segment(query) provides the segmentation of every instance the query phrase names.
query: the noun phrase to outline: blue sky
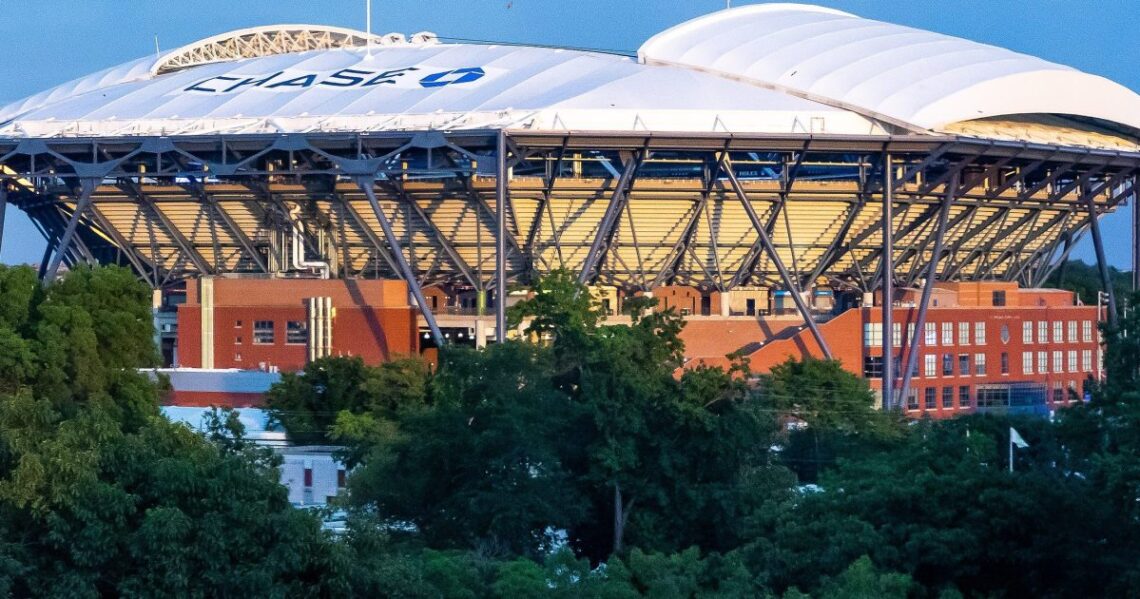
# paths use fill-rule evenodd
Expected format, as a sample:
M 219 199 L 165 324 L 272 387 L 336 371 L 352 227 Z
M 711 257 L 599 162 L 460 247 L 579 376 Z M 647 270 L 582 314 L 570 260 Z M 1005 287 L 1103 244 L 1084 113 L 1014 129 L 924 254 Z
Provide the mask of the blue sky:
M 2 0 L 4 30 L 0 43 L 0 104 L 8 103 L 62 82 L 154 52 L 154 36 L 165 50 L 235 28 L 276 23 L 320 23 L 364 29 L 364 0 Z M 1135 90 L 1140 90 L 1140 22 L 1136 0 L 1061 1 L 1001 0 L 816 0 L 817 4 L 830 6 L 868 17 L 955 35 L 1028 53 L 1107 77 Z M 379 33 L 433 31 L 442 36 L 480 40 L 535 43 L 633 51 L 652 34 L 684 20 L 725 7 L 725 0 L 373 0 L 373 30 Z M 9 263 L 38 262 L 45 243 L 21 212 L 9 208 L 0 260 Z M 1129 268 L 1130 207 L 1102 220 L 1109 260 L 1118 267 Z M 1073 255 L 1091 262 L 1094 256 L 1087 240 Z

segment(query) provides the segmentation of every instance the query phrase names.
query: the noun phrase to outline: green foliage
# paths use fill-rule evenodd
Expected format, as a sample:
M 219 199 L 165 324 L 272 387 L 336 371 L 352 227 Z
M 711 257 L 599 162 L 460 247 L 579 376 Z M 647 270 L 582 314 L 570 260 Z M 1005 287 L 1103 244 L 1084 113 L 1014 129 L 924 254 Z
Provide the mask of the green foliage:
M 1045 286 L 1075 291 L 1084 303 L 1090 305 L 1095 305 L 1097 301 L 1097 294 L 1104 289 L 1097 264 L 1087 264 L 1080 260 L 1068 260 L 1051 275 L 1045 282 Z M 1118 299 L 1126 298 L 1131 292 L 1131 272 L 1121 271 L 1110 265 L 1109 271 L 1115 294 Z

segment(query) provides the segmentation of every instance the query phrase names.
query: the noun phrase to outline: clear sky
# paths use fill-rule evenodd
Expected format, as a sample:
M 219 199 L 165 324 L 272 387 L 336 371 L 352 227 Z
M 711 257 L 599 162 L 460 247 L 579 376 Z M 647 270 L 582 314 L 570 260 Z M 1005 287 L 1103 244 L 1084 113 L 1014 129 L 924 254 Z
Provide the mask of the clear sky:
M 364 0 L 0 0 L 3 30 L 0 36 L 0 105 L 64 82 L 154 52 L 155 35 L 164 50 L 232 29 L 276 23 L 319 23 L 364 29 Z M 814 2 L 872 18 L 940 32 L 1013 49 L 1107 77 L 1140 92 L 1140 4 L 1135 0 L 818 0 Z M 725 7 L 725 0 L 373 0 L 373 30 L 378 33 L 432 31 L 443 37 L 559 45 L 633 51 L 652 34 L 687 19 Z M 9 207 L 0 261 L 11 263 L 39 261 L 45 243 L 22 213 Z M 1102 220 L 1110 263 L 1129 269 L 1130 217 L 1129 207 Z M 1087 239 L 1073 256 L 1092 262 L 1094 254 Z

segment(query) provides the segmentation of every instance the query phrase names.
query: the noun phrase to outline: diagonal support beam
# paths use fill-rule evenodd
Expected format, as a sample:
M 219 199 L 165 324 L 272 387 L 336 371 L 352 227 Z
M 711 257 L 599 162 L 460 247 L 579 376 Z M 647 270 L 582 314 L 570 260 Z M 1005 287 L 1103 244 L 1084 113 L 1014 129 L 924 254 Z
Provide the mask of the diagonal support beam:
M 52 259 L 44 273 L 43 282 L 45 286 L 51 284 L 54 280 L 64 256 L 68 252 L 80 221 L 91 202 L 91 198 L 100 180 L 87 177 L 80 179 L 80 190 L 75 209 L 69 220 Z
M 437 347 L 444 347 L 444 339 L 425 297 L 421 286 L 405 257 L 398 239 L 388 219 L 378 201 L 374 192 L 375 176 L 356 176 L 356 183 L 367 198 L 382 229 L 388 244 L 403 276 L 410 290 L 415 298 L 428 326 Z
M 914 367 L 917 363 L 919 350 L 924 340 L 924 331 L 928 307 L 932 290 L 937 280 L 939 263 L 943 248 L 951 207 L 955 199 L 955 193 L 959 184 L 959 174 L 955 172 L 944 195 L 944 199 L 939 213 L 937 228 L 935 232 L 933 252 L 928 266 L 926 278 L 921 297 L 913 335 L 907 342 L 908 348 L 900 389 L 901 397 L 907 397 Z
M 643 158 L 643 153 L 637 153 L 626 162 L 612 193 L 605 213 L 599 225 L 598 230 L 583 264 L 578 280 L 579 284 L 586 284 L 592 277 L 602 255 L 608 250 L 617 222 L 626 202 L 627 190 Z
M 805 321 L 826 359 L 833 359 L 833 355 L 810 311 L 799 292 L 799 289 L 792 276 L 785 267 L 776 250 L 764 225 L 760 220 L 745 191 L 738 179 L 732 166 L 726 157 L 722 159 L 723 169 L 737 197 L 742 204 L 753 226 L 756 230 L 761 243 L 780 275 L 785 285 L 789 290 L 794 302 Z
M 1098 268 L 1101 278 L 1103 287 L 1108 299 L 1108 321 L 1111 328 L 1115 330 L 1118 323 L 1116 297 L 1104 249 L 1102 236 L 1100 230 L 1094 193 L 1088 193 L 1085 198 L 1088 214 L 1090 230 L 1096 255 Z
M 387 179 L 384 183 L 393 191 L 396 197 L 410 208 L 425 224 L 439 245 L 451 260 L 454 266 L 470 284 L 478 289 L 482 289 L 482 282 L 474 275 L 469 266 L 450 242 L 447 236 L 443 234 L 418 203 L 408 195 L 405 188 L 397 179 Z
M 8 201 L 8 183 L 7 179 L 0 179 L 0 252 L 2 252 L 4 235 L 5 217 Z

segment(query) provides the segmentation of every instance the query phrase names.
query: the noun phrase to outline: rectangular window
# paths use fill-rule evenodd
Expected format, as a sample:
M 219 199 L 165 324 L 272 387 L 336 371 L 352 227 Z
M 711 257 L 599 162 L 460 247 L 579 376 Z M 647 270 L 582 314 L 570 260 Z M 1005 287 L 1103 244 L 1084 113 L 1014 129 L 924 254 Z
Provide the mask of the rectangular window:
M 1092 341 L 1092 325 L 1091 321 L 1086 320 L 1082 322 L 1082 342 L 1088 343 Z
M 1077 372 L 1077 350 L 1069 350 L 1067 353 L 1067 368 L 1068 372 Z
M 1071 320 L 1067 322 L 1067 339 L 1068 343 L 1077 343 L 1077 321 Z
M 908 345 L 915 341 L 915 324 L 910 322 L 907 326 L 907 336 L 905 341 Z
M 1057 373 L 1063 372 L 1063 352 L 1059 351 L 1053 351 L 1052 358 L 1053 368 L 1052 372 Z
M 313 487 L 313 471 L 311 467 L 305 467 L 303 474 L 303 485 L 306 487 Z
M 953 323 L 949 322 L 945 322 L 941 324 L 942 340 L 942 344 L 946 346 L 953 345 L 954 339 L 953 334 Z
M 1048 363 L 1047 365 L 1048 356 L 1047 352 L 1042 351 L 1037 353 L 1037 363 L 1038 373 L 1043 374 L 1048 372 Z
M 338 489 L 344 489 L 346 486 L 346 470 L 343 468 L 339 468 L 337 472 L 337 485 Z
M 970 345 L 970 324 L 965 322 L 960 322 L 958 325 L 958 341 L 959 345 Z
M 913 387 L 908 389 L 907 398 L 907 409 L 912 410 L 918 410 L 917 389 Z
M 937 336 L 936 323 L 927 322 L 924 326 L 924 343 L 928 346 L 937 346 L 938 341 Z
M 1044 344 L 1048 343 L 1048 321 L 1038 321 L 1038 343 Z
M 986 329 L 985 322 L 976 322 L 974 327 L 975 329 L 975 345 L 985 345 L 986 341 Z
M 975 356 L 975 375 L 981 376 L 986 374 L 986 355 L 983 353 L 976 353 Z
M 243 321 L 241 320 L 235 320 L 235 328 L 241 328 L 243 325 Z
M 970 369 L 969 354 L 959 354 L 958 358 L 959 360 L 959 376 L 970 376 Z
M 1022 370 L 1023 374 L 1028 375 L 1033 373 L 1033 352 L 1022 352 L 1023 363 Z
M 1009 374 L 1009 354 L 1006 352 L 1002 352 L 1000 355 L 1000 370 L 1001 374 Z
M 307 344 L 308 338 L 307 323 L 304 321 L 287 321 L 286 344 Z
M 924 391 L 924 405 L 925 409 L 930 410 L 936 409 L 937 389 L 933 387 L 927 387 Z
M 942 408 L 947 409 L 953 409 L 954 393 L 954 388 L 951 386 L 944 386 L 942 389 Z
M 1033 344 L 1033 325 L 1032 321 L 1023 321 L 1023 344 Z
M 953 376 L 954 362 L 953 355 L 949 353 L 945 353 L 942 357 L 942 376 Z
M 937 356 L 932 354 L 924 356 L 924 376 L 929 378 L 937 376 Z
M 1092 372 L 1092 354 L 1091 350 L 1082 350 L 1081 352 L 1082 372 Z
M 864 323 L 864 345 L 868 347 L 878 347 L 882 345 L 882 323 Z
M 1061 321 L 1053 321 L 1053 337 L 1052 339 L 1053 343 L 1063 343 L 1063 331 L 1064 323 Z
M 992 292 L 992 306 L 1006 306 L 1006 292 L 1003 290 L 996 290 Z
M 274 328 L 274 321 L 268 320 L 259 320 L 253 322 L 253 344 L 271 344 L 275 343 Z
M 902 332 L 901 323 L 892 323 L 892 342 L 894 347 L 899 347 L 902 345 L 901 330 Z
M 865 356 L 864 359 L 863 376 L 866 378 L 883 378 L 883 360 L 881 356 Z
M 1062 402 L 1064 398 L 1064 394 L 1059 382 L 1054 385 L 1052 397 L 1053 402 Z
M 965 385 L 959 387 L 959 391 L 958 400 L 960 408 L 966 408 L 970 407 L 970 387 Z

